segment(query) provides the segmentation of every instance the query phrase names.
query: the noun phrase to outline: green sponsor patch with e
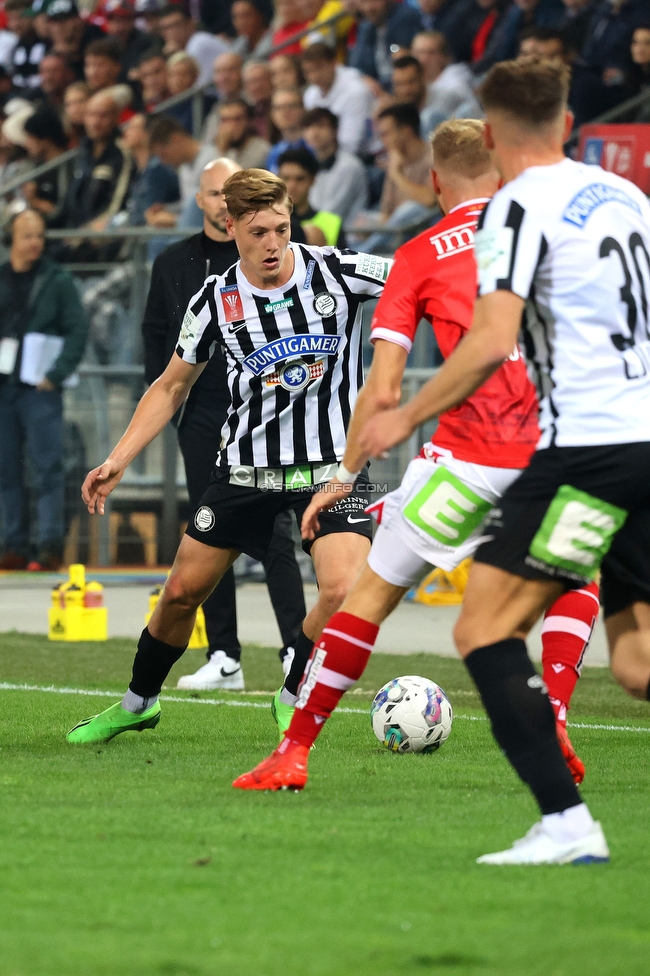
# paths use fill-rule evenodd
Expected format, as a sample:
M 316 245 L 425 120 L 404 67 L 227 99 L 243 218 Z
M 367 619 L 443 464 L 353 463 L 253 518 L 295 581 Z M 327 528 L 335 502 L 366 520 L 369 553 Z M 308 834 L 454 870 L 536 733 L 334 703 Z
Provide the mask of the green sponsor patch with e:
M 264 306 L 264 312 L 269 313 L 285 310 L 294 306 L 294 299 L 291 297 L 270 302 Z
M 308 465 L 289 467 L 285 469 L 285 477 L 284 484 L 286 489 L 300 489 L 306 486 L 312 485 L 313 481 L 311 467 Z
M 614 535 L 623 525 L 628 515 L 627 511 L 568 485 L 563 485 L 558 490 L 530 547 L 530 555 L 541 561 L 586 579 L 593 579 L 611 545 Z
M 491 503 L 482 498 L 470 489 L 458 478 L 442 466 L 435 473 L 425 485 L 408 503 L 403 510 L 404 517 L 416 527 L 444 545 L 456 548 L 465 542 L 480 524 L 492 507 Z

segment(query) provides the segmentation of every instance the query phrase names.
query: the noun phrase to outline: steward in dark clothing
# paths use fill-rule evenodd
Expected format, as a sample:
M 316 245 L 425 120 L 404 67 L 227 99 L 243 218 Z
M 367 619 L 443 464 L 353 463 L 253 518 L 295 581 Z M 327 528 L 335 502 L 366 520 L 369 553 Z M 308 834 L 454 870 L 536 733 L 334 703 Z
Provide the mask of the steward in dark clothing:
M 240 258 L 234 241 L 215 241 L 202 232 L 167 248 L 155 259 L 142 327 L 146 381 L 150 384 L 160 376 L 174 353 L 184 315 L 190 300 L 201 288 L 206 277 L 212 274 L 222 274 Z M 212 475 L 221 439 L 221 430 L 230 400 L 226 374 L 226 362 L 220 350 L 216 349 L 176 418 L 179 443 L 184 459 L 188 492 L 192 507 L 197 507 Z M 291 521 L 280 516 L 277 520 L 270 548 L 264 563 L 268 588 L 283 642 L 283 649 L 294 646 L 305 612 L 302 584 L 291 535 Z M 203 606 L 209 643 L 207 658 L 220 649 L 237 662 L 242 654 L 237 631 L 234 572 L 230 568 Z

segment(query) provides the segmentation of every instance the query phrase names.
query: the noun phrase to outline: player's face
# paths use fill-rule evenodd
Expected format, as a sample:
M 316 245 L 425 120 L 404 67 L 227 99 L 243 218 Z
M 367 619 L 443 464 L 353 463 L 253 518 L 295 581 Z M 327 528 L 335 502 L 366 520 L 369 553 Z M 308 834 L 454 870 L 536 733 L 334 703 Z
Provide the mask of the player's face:
M 287 205 L 278 205 L 252 214 L 246 214 L 237 222 L 228 216 L 226 222 L 228 235 L 235 240 L 240 254 L 242 270 L 250 282 L 257 287 L 267 289 L 277 287 L 279 282 L 287 281 L 290 274 L 286 278 L 287 264 L 291 257 L 288 247 L 291 232 L 290 213 Z

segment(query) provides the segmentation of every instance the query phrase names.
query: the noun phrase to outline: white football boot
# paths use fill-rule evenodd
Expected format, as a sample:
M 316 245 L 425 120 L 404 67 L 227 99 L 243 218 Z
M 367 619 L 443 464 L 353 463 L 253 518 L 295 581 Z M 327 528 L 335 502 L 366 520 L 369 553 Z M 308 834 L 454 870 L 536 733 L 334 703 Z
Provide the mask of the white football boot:
M 207 663 L 200 668 L 194 674 L 181 676 L 178 681 L 177 688 L 187 690 L 218 690 L 216 689 L 244 691 L 244 677 L 241 663 L 231 658 L 222 649 L 212 653 Z
M 561 843 L 553 839 L 541 823 L 537 822 L 524 837 L 514 842 L 513 846 L 507 850 L 482 856 L 477 859 L 478 864 L 507 865 L 570 864 L 586 864 L 608 862 L 610 857 L 606 840 L 600 822 L 594 822 L 590 832 L 578 840 Z

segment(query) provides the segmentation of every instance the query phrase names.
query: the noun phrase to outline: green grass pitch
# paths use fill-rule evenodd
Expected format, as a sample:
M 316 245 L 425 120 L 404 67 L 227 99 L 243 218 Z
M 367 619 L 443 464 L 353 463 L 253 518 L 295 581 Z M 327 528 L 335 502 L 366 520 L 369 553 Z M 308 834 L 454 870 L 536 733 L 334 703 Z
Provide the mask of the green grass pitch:
M 15 684 L 121 691 L 129 672 L 134 644 L 120 639 L 101 645 L 51 645 L 43 638 L 3 633 L 0 642 L 0 782 L 0 976 L 508 976 L 645 976 L 650 970 L 650 857 L 648 853 L 650 706 L 625 698 L 604 669 L 588 669 L 576 693 L 573 722 L 602 728 L 573 727 L 572 737 L 588 768 L 584 796 L 605 827 L 613 857 L 610 865 L 586 867 L 496 868 L 475 865 L 476 855 L 507 846 L 536 820 L 535 806 L 498 751 L 461 664 L 434 656 L 374 656 L 360 684 L 342 703 L 354 711 L 337 714 L 325 729 L 310 760 L 311 778 L 303 794 L 247 794 L 232 790 L 231 780 L 270 752 L 277 739 L 268 708 L 164 701 L 162 721 L 155 731 L 125 735 L 102 747 L 70 747 L 63 733 L 78 720 L 107 706 L 111 698 L 8 689 Z M 366 715 L 371 694 L 391 676 L 420 672 L 437 680 L 450 695 L 456 716 L 451 737 L 438 754 L 396 757 L 378 746 Z M 279 663 L 270 649 L 245 648 L 247 687 L 270 692 L 280 681 Z M 269 696 L 205 693 L 202 697 L 267 706 Z M 197 667 L 202 655 L 190 651 L 169 679 L 169 696 L 176 676 Z M 612 731 L 607 724 L 647 731 Z

